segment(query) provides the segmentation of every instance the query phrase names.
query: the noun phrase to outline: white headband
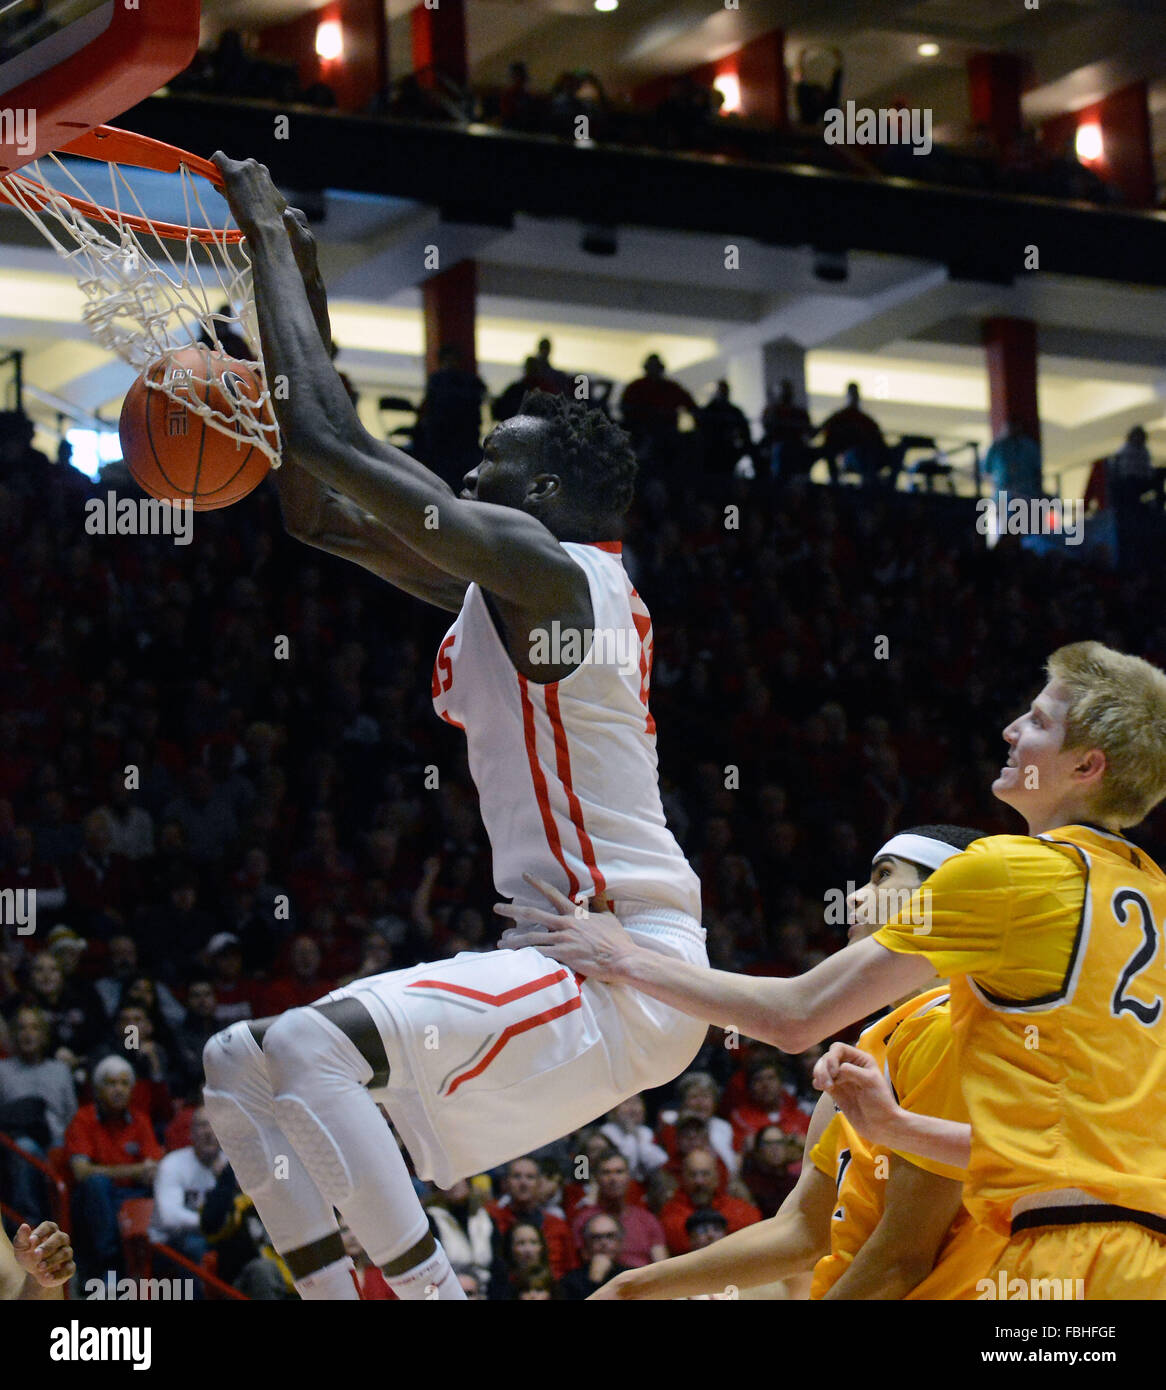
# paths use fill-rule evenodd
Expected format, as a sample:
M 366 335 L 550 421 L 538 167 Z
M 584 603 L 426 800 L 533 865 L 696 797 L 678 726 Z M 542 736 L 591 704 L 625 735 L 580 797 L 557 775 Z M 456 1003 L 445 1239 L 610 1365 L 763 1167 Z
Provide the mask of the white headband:
M 944 841 L 927 836 L 909 833 L 901 833 L 893 836 L 874 856 L 872 863 L 885 856 L 892 855 L 933 870 L 937 869 L 949 859 L 964 851 Z

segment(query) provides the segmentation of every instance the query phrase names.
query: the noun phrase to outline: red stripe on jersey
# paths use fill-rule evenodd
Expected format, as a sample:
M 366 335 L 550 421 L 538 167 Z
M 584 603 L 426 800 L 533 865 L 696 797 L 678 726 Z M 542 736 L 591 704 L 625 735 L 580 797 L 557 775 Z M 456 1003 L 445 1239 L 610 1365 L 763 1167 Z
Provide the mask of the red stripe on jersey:
M 537 756 L 534 710 L 529 694 L 527 678 L 516 672 L 521 696 L 525 746 L 532 780 L 548 845 L 568 878 L 568 896 L 574 898 L 579 888 L 578 880 L 568 865 L 563 854 L 560 839 L 551 809 L 546 781 Z M 542 687 L 549 691 L 553 686 Z
M 585 543 L 605 552 L 622 555 L 622 542 L 593 542 L 591 543 Z
M 448 723 L 465 733 L 465 726 L 453 718 L 447 713 L 443 711 L 440 713 L 440 717 Z
M 567 977 L 568 972 L 564 967 L 539 979 L 499 994 L 493 994 L 441 980 L 421 980 L 410 982 L 408 988 L 433 988 L 446 991 L 499 1007 L 560 982 Z
M 563 1003 L 531 1018 L 507 1027 L 483 1058 L 477 1065 L 454 1080 L 445 1093 L 450 1097 L 462 1083 L 479 1075 L 488 1067 L 512 1038 L 565 1015 L 582 1007 L 581 997 L 577 995 Z
M 553 732 L 556 758 L 556 770 L 567 800 L 571 820 L 576 832 L 582 858 L 591 875 L 594 887 L 594 896 L 602 896 L 607 882 L 597 865 L 592 841 L 584 825 L 583 814 L 578 798 L 573 789 L 569 747 L 565 728 L 562 721 L 556 684 L 545 687 L 545 701 Z

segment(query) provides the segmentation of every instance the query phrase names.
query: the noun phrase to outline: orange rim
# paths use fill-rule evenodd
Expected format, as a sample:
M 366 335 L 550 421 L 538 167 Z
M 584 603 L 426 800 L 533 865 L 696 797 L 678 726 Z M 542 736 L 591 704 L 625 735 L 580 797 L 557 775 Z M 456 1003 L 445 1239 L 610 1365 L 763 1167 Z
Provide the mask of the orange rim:
M 185 170 L 206 180 L 217 188 L 223 188 L 222 176 L 212 162 L 160 141 L 108 126 L 99 126 L 59 149 L 58 153 L 116 165 L 124 165 L 168 173 L 177 173 Z M 139 234 L 184 242 L 192 239 L 202 244 L 233 245 L 244 241 L 244 234 L 237 230 L 196 229 L 186 225 L 155 221 L 139 215 L 121 212 L 90 200 L 50 189 L 43 181 L 19 172 L 0 179 L 0 202 L 20 206 L 22 202 L 9 191 L 14 185 L 35 202 L 50 195 L 63 200 L 84 215 Z

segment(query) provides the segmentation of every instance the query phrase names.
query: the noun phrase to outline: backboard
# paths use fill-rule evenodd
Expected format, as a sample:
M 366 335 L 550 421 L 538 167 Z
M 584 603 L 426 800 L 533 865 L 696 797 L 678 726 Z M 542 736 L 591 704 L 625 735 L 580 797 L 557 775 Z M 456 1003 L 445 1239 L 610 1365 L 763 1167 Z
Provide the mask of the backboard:
M 11 173 L 48 151 L 57 149 L 97 126 L 109 122 L 156 91 L 188 66 L 197 52 L 201 0 L 0 0 L 0 177 Z

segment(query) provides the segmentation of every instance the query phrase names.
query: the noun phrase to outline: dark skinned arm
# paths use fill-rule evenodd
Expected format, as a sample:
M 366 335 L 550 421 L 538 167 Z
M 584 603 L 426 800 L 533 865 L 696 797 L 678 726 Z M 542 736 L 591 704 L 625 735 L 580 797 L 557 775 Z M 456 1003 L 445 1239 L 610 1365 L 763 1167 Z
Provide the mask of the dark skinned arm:
M 265 169 L 253 161 L 237 163 L 220 154 L 214 158 L 225 179 L 227 196 L 250 251 L 260 331 L 269 376 L 286 378 L 291 385 L 287 399 L 272 402 L 291 457 L 320 482 L 346 496 L 433 566 L 459 579 L 475 582 L 517 608 L 526 609 L 534 592 L 547 614 L 577 606 L 587 579 L 549 530 L 533 517 L 514 508 L 456 499 L 442 481 L 389 444 L 372 451 L 352 426 L 353 408 L 324 346 L 289 239 L 287 208 Z

